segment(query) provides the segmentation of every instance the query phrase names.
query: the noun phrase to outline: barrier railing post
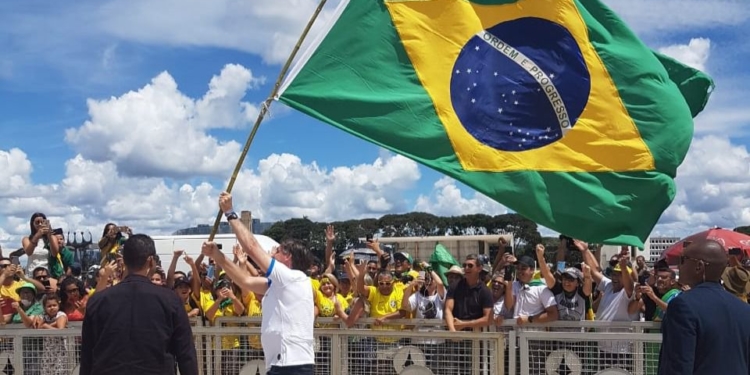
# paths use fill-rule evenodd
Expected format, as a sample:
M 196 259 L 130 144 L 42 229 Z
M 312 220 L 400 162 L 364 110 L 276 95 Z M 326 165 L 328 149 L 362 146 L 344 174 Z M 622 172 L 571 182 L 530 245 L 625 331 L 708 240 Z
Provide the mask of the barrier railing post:
M 517 363 L 516 358 L 517 360 L 517 345 L 518 339 L 515 330 L 509 330 L 508 333 L 508 338 L 506 344 L 508 348 L 509 363 L 506 374 L 511 375 L 516 375 L 517 373 L 516 369 Z
M 343 339 L 347 336 L 343 336 L 337 333 L 336 333 L 331 336 L 331 340 L 330 367 L 331 374 L 343 374 L 347 373 L 342 369 L 343 358 L 348 358 L 348 356 L 343 356 L 342 351 L 344 347 Z
M 505 343 L 505 334 L 499 334 L 495 341 L 495 346 L 497 355 L 493 357 L 497 359 L 494 364 L 494 369 L 496 369 L 498 375 L 505 375 L 507 370 L 504 368 L 505 358 L 505 349 L 504 351 Z M 492 358 L 492 356 L 489 357 Z
M 523 331 L 518 332 L 518 338 L 520 350 L 521 374 L 530 374 L 529 362 L 530 360 L 530 355 L 528 339 L 524 333 L 526 333 Z
M 19 336 L 15 336 L 17 337 L 13 337 L 13 368 L 20 374 L 24 374 L 23 347 L 23 342 L 24 338 Z

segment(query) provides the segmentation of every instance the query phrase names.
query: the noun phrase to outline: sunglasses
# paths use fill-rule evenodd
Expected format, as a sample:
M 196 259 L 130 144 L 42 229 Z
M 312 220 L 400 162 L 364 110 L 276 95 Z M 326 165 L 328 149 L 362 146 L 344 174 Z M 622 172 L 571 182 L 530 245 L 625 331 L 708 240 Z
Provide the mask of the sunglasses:
M 692 260 L 698 262 L 703 262 L 705 266 L 706 265 L 710 265 L 710 263 L 705 261 L 701 259 L 694 258 L 683 255 L 681 256 L 680 257 L 680 263 L 681 265 L 685 263 L 686 260 Z
M 471 269 L 475 267 L 475 265 L 470 263 L 464 263 L 463 266 L 463 268 L 467 268 Z
M 74 292 L 76 293 L 80 291 L 78 288 L 73 288 L 75 289 L 66 289 L 66 292 L 69 293 L 74 293 Z
M 378 285 L 381 286 L 391 286 L 392 284 L 392 282 L 379 282 Z

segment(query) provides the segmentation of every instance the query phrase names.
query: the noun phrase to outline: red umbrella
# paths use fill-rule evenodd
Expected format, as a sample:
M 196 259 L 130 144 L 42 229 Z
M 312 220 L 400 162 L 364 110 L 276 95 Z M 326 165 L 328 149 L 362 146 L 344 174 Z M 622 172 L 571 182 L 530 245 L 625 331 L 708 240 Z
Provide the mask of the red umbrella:
M 668 264 L 678 264 L 685 242 L 694 242 L 707 239 L 716 241 L 722 244 L 725 249 L 740 248 L 745 252 L 746 256 L 750 256 L 750 236 L 737 232 L 720 228 L 712 228 L 712 229 L 691 235 L 679 241 L 667 249 L 661 254 L 660 259 L 667 259 Z

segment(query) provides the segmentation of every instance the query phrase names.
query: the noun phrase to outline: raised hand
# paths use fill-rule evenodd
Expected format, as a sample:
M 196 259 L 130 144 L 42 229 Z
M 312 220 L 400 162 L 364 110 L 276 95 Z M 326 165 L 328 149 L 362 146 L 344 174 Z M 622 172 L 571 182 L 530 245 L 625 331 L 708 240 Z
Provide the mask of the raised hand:
M 326 240 L 328 243 L 332 243 L 335 242 L 336 236 L 334 230 L 334 226 L 332 225 L 328 225 L 326 228 L 325 232 Z
M 219 251 L 218 246 L 213 242 L 204 242 L 201 249 L 201 253 L 206 256 L 212 257 L 213 258 Z
M 220 195 L 219 200 L 219 206 L 222 212 L 231 212 L 233 209 L 232 195 L 231 194 L 226 192 L 222 192 Z
M 584 277 L 590 277 L 591 275 L 591 269 L 587 264 L 583 263 L 580 265 L 582 266 L 582 270 Z
M 247 261 L 247 255 L 243 250 L 240 244 L 235 244 L 233 248 L 233 252 L 235 257 L 236 257 L 240 264 L 245 264 Z
M 195 264 L 195 262 L 193 258 L 186 254 L 183 257 L 184 261 L 190 266 L 193 267 Z
M 588 243 L 585 242 L 577 239 L 574 239 L 573 242 L 577 249 L 582 252 L 588 249 Z
M 544 258 L 545 247 L 541 244 L 537 244 L 535 249 L 537 257 L 538 256 L 542 256 L 540 257 Z

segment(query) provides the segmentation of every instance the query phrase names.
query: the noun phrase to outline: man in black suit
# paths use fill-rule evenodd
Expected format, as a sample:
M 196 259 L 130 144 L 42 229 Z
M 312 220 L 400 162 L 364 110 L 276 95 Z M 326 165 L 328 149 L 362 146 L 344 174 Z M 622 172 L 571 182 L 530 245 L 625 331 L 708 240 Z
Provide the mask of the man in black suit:
M 750 374 L 750 312 L 750 306 L 724 290 L 720 282 L 722 274 L 727 264 L 727 252 L 719 242 L 709 240 L 692 243 L 685 249 L 680 259 L 679 283 L 690 286 L 691 290 L 682 294 L 671 301 L 662 324 L 663 341 L 659 359 L 659 375 L 706 375 L 729 374 L 735 375 Z
M 156 267 L 154 241 L 146 235 L 139 234 L 130 237 L 124 244 L 122 254 L 128 275 L 117 285 L 95 293 L 88 302 L 82 329 L 82 342 L 80 366 L 80 375 L 102 374 L 115 375 L 156 375 L 175 374 L 175 362 L 181 375 L 198 375 L 197 359 L 190 324 L 182 303 L 173 291 L 150 283 L 147 274 Z

